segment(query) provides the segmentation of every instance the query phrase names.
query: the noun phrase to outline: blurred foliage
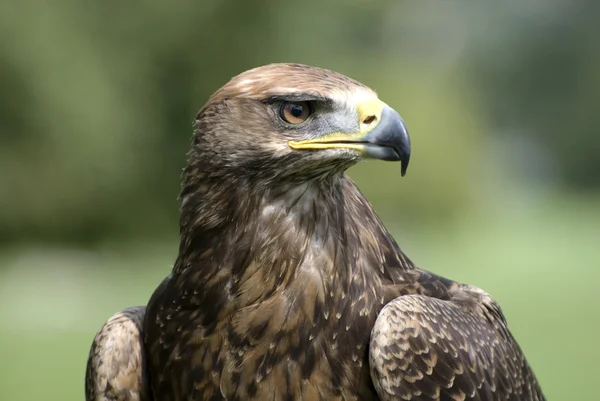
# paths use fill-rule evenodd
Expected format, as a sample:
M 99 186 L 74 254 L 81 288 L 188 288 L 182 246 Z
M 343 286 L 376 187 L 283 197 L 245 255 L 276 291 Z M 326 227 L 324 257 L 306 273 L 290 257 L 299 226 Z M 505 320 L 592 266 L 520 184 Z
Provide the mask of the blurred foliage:
M 351 75 L 378 90 L 382 98 L 400 110 L 412 133 L 414 153 L 408 177 L 400 185 L 396 166 L 372 163 L 354 168 L 351 173 L 385 217 L 401 206 L 407 215 L 444 220 L 472 207 L 473 183 L 486 179 L 479 174 L 483 150 L 492 134 L 504 139 L 511 134 L 535 140 L 532 152 L 521 155 L 525 162 L 540 151 L 549 166 L 559 163 L 559 177 L 581 189 L 599 187 L 597 147 L 600 142 L 594 111 L 599 99 L 598 56 L 593 33 L 599 29 L 589 12 L 593 1 L 553 2 L 535 7 L 513 2 L 474 7 L 466 2 L 437 4 L 385 1 L 325 2 L 307 1 L 299 8 L 282 2 L 180 1 L 176 6 L 160 1 L 98 2 L 58 1 L 50 3 L 29 0 L 3 3 L 0 18 L 0 240 L 96 241 L 113 235 L 175 236 L 179 176 L 189 144 L 192 118 L 208 96 L 232 76 L 248 68 L 274 61 L 295 61 L 327 67 Z
M 554 0 L 544 3 L 529 4 L 512 2 L 512 8 L 503 3 L 490 4 L 485 15 L 474 30 L 474 45 L 471 49 L 469 67 L 482 85 L 481 90 L 490 122 L 497 134 L 530 137 L 552 159 L 563 184 L 572 189 L 585 191 L 600 188 L 600 121 L 597 117 L 600 110 L 600 49 L 597 39 L 600 35 L 600 26 L 597 22 L 600 15 L 600 3 L 593 0 L 561 1 Z

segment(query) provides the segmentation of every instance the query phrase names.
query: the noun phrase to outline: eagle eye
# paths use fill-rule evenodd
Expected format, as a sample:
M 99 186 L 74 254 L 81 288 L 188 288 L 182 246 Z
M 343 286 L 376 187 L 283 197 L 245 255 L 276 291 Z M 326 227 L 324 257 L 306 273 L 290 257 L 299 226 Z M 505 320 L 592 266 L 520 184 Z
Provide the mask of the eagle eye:
M 280 118 L 284 121 L 290 124 L 299 124 L 307 120 L 311 113 L 311 108 L 309 102 L 303 101 L 305 102 L 283 102 L 280 107 L 279 112 Z

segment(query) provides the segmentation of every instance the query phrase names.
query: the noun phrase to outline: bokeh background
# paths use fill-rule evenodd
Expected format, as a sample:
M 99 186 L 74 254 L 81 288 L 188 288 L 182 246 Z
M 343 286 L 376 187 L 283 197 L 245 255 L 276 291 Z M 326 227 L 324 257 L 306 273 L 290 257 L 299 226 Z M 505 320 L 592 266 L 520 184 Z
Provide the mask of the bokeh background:
M 413 153 L 408 175 L 401 180 L 397 164 L 371 162 L 350 171 L 406 252 L 421 266 L 451 278 L 476 285 L 490 292 L 502 305 L 512 330 L 525 352 L 550 400 L 597 401 L 600 315 L 600 39 L 599 8 L 596 0 L 493 1 L 302 1 L 149 1 L 7 0 L 0 7 L 0 400 L 82 400 L 85 364 L 90 343 L 101 322 L 122 307 L 146 303 L 157 284 L 168 273 L 176 255 L 179 177 L 190 141 L 192 119 L 209 95 L 233 76 L 251 67 L 278 61 L 304 62 L 342 72 L 372 87 L 403 116 L 412 135 Z

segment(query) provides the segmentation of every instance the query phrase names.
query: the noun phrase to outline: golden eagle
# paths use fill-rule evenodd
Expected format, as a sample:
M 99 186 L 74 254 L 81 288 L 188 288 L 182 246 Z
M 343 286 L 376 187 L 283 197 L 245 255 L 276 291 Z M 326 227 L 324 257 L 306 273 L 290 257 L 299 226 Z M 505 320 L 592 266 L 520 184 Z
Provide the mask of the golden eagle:
M 365 158 L 400 162 L 403 176 L 410 158 L 410 141 L 403 119 L 368 87 L 339 73 L 300 64 L 271 64 L 243 72 L 215 93 L 196 116 L 193 139 L 181 190 L 180 247 L 173 270 L 155 291 L 146 307 L 124 309 L 103 324 L 91 347 L 86 376 L 86 400 L 144 400 L 165 401 L 206 400 L 480 400 L 491 401 L 544 400 L 540 385 L 508 327 L 500 307 L 485 291 L 421 270 L 403 253 L 356 185 L 344 174 L 346 169 Z

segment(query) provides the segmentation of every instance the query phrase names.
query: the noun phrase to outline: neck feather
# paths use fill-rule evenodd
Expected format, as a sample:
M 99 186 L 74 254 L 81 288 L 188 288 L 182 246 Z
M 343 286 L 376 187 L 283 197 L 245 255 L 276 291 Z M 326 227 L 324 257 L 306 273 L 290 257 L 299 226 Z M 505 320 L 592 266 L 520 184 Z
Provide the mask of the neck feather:
M 333 286 L 350 292 L 352 282 L 379 283 L 389 275 L 388 268 L 392 266 L 410 270 L 413 264 L 404 256 L 367 201 L 352 181 L 343 174 L 329 180 L 317 180 L 266 190 L 258 186 L 244 185 L 231 186 L 226 190 L 222 183 L 212 185 L 206 182 L 182 193 L 181 240 L 179 255 L 174 270 L 174 274 L 192 275 L 193 285 L 221 289 L 240 307 L 264 300 L 276 292 L 293 287 L 299 290 L 311 288 L 324 298 Z

